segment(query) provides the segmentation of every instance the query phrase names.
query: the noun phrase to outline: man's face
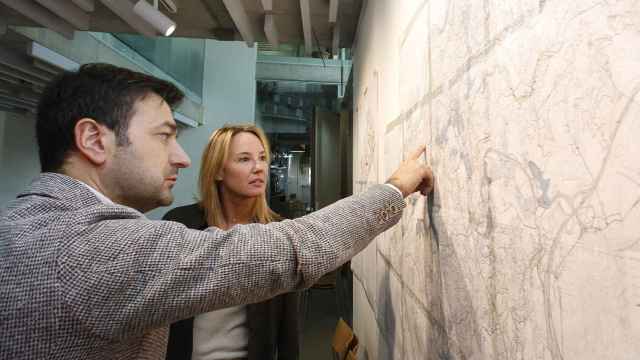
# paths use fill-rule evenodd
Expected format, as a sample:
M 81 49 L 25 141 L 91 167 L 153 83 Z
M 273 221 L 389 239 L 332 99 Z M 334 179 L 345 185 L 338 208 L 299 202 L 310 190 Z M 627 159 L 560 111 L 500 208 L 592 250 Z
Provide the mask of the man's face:
M 142 212 L 147 212 L 157 207 L 170 205 L 173 201 L 172 188 L 176 182 L 179 168 L 187 168 L 190 164 L 190 159 L 176 140 L 177 132 L 176 125 L 169 107 L 157 94 L 150 94 L 135 104 L 134 111 L 127 130 L 128 144 L 116 147 L 115 152 L 108 163 L 105 170 L 105 182 L 109 182 L 109 187 L 113 192 L 113 197 L 116 202 L 136 209 Z

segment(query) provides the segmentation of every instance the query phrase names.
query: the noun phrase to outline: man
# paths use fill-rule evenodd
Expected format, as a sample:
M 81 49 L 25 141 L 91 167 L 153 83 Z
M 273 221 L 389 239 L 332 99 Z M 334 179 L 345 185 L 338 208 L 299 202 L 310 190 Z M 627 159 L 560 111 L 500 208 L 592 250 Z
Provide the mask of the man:
M 176 126 L 170 110 L 182 99 L 183 94 L 170 83 L 142 74 L 104 64 L 89 64 L 76 72 L 63 74 L 46 89 L 39 105 L 36 129 L 42 172 L 0 217 L 0 312 L 0 359 L 159 359 L 164 357 L 168 325 L 172 322 L 223 307 L 260 301 L 281 293 L 310 286 L 321 276 L 345 262 L 366 246 L 374 237 L 396 223 L 404 206 L 403 197 L 417 190 L 430 191 L 433 181 L 430 170 L 416 161 L 425 148 L 419 149 L 390 179 L 391 185 L 378 185 L 360 195 L 349 198 L 303 218 L 264 225 L 256 224 L 235 227 L 228 231 L 211 228 L 206 231 L 193 231 L 178 223 L 147 220 L 142 213 L 172 202 L 171 188 L 175 183 L 179 169 L 190 165 L 190 160 L 176 141 Z

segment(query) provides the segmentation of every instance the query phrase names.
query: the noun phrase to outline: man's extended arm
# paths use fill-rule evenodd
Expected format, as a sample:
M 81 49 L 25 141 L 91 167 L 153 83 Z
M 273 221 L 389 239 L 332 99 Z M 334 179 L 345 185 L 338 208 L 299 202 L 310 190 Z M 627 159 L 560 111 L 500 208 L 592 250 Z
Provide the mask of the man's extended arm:
M 314 213 L 297 219 L 267 224 L 253 224 L 234 227 L 228 231 L 211 228 L 204 232 L 191 230 L 178 223 L 152 221 L 141 218 L 122 219 L 110 214 L 95 214 L 103 218 L 88 227 L 76 229 L 84 234 L 76 234 L 74 243 L 66 246 L 59 258 L 59 275 L 61 290 L 71 311 L 96 334 L 110 338 L 121 339 L 201 313 L 228 306 L 257 302 L 284 292 L 309 286 L 324 274 L 338 267 L 360 251 L 374 238 L 399 220 L 404 203 L 401 195 L 390 187 L 379 185 L 362 194 L 345 199 Z

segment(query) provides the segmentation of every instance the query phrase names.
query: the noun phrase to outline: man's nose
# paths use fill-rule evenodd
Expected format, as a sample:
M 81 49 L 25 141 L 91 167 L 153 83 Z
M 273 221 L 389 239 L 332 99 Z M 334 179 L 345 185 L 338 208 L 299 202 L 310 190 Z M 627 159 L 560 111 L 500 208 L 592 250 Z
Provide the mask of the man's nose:
M 176 146 L 170 157 L 170 164 L 178 168 L 186 168 L 191 165 L 191 161 L 189 157 L 180 145 L 176 141 Z

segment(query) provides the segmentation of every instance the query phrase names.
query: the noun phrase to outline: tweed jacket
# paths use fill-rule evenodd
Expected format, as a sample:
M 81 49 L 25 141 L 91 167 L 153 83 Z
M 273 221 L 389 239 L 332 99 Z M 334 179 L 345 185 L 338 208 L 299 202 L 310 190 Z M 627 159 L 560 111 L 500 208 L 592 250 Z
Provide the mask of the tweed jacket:
M 298 219 L 272 223 L 237 226 L 227 231 L 209 227 L 206 231 L 192 230 L 177 222 L 149 220 L 137 210 L 115 204 L 104 204 L 88 189 L 75 179 L 60 174 L 42 173 L 0 215 L 0 359 L 162 359 L 165 355 L 169 323 L 228 306 L 258 302 L 283 293 L 310 286 L 322 275 L 336 268 L 361 250 L 375 237 L 399 221 L 405 203 L 399 193 L 387 186 L 380 185 Z
M 247 305 L 247 324 L 249 336 L 248 343 L 248 360 L 297 360 L 299 356 L 299 317 L 298 308 L 299 300 L 297 292 L 289 292 L 261 302 Z M 166 360 L 191 360 L 193 349 L 193 330 L 194 318 L 189 318 L 171 324 L 167 349 Z M 179 222 L 192 229 L 202 230 L 208 228 L 204 211 L 198 203 L 171 209 L 162 219 Z

